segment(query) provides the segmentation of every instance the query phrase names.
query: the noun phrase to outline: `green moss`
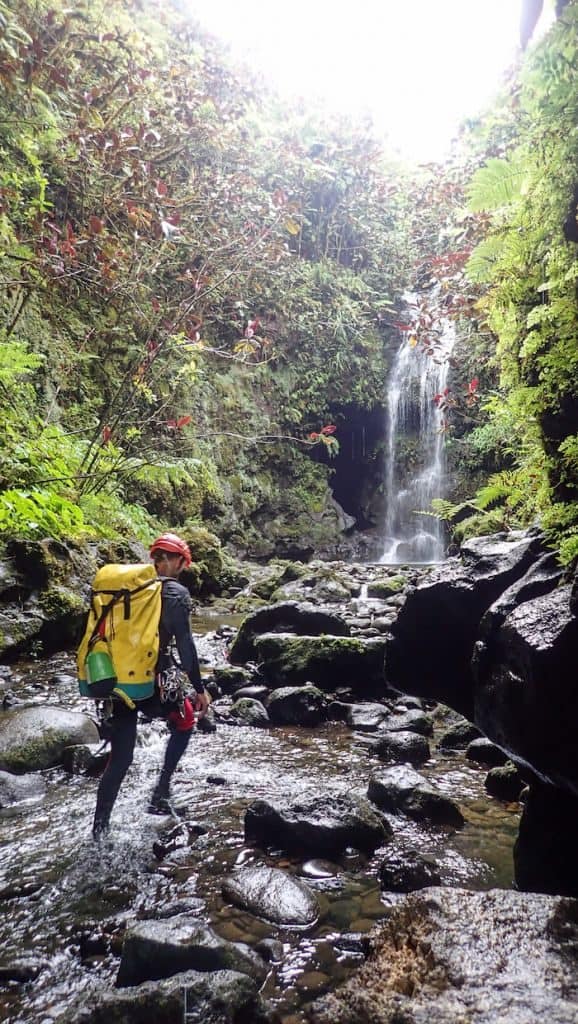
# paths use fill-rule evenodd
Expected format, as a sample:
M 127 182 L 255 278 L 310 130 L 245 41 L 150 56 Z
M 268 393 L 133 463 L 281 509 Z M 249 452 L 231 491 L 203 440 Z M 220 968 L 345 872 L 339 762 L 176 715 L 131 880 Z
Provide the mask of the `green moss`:
M 367 591 L 368 597 L 372 598 L 383 599 L 401 592 L 407 584 L 407 579 L 403 576 L 399 575 L 383 580 L 375 581 L 368 585 Z

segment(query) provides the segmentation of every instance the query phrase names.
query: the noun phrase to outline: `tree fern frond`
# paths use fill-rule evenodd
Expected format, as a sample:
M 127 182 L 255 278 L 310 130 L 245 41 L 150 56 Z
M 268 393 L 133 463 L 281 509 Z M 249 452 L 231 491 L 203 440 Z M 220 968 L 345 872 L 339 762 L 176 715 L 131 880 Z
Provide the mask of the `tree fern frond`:
M 471 212 L 495 211 L 509 204 L 520 196 L 525 172 L 522 167 L 508 160 L 492 158 L 483 166 L 478 169 L 468 186 L 468 205 Z

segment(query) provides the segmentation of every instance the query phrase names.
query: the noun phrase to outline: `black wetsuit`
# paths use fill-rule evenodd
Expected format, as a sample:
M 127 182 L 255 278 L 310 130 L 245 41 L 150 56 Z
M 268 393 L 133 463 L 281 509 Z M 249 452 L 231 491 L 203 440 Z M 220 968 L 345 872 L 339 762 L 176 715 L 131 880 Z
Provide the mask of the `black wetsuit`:
M 193 723 L 183 728 L 180 722 L 178 728 L 174 721 L 175 711 L 174 704 L 161 702 L 157 686 L 155 692 L 152 697 L 138 702 L 137 708 L 132 710 L 120 700 L 114 699 L 112 715 L 109 721 L 111 750 L 108 762 L 99 784 L 93 828 L 93 833 L 98 834 L 108 827 L 109 819 L 121 785 L 132 762 L 136 738 L 138 710 L 150 719 L 161 717 L 167 719 L 170 732 L 160 779 L 167 796 L 170 779 L 189 743 Z M 168 649 L 171 639 L 175 639 L 182 669 L 188 676 L 191 684 L 197 693 L 205 691 L 201 679 L 198 659 L 190 627 L 191 600 L 187 589 L 172 578 L 162 578 L 162 592 L 161 615 L 159 626 L 159 656 L 155 674 L 161 673 L 171 664 Z

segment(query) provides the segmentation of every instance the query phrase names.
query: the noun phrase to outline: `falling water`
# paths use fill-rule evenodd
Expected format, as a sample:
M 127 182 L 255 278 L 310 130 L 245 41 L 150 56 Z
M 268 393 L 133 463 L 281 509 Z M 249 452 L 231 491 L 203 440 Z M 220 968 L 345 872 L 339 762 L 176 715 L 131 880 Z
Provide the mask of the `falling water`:
M 387 401 L 388 415 L 387 430 L 385 544 L 381 562 L 393 564 L 404 562 L 434 562 L 444 558 L 444 537 L 442 524 L 434 518 L 417 514 L 431 509 L 431 499 L 443 496 L 445 466 L 443 435 L 440 431 L 440 415 L 433 396 L 443 392 L 447 384 L 448 358 L 454 343 L 453 325 L 445 323 L 440 348 L 433 357 L 420 348 L 412 346 L 407 336 L 399 349 L 389 380 Z M 416 457 L 408 458 L 410 452 Z

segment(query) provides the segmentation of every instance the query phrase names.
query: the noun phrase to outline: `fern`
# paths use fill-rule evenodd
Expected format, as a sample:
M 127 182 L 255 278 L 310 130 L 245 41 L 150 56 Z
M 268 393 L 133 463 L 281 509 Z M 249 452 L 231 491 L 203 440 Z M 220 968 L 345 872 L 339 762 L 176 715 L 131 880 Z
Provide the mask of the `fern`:
M 473 212 L 496 211 L 508 205 L 520 197 L 525 171 L 522 166 L 507 160 L 492 158 L 475 173 L 467 189 L 469 209 Z
M 467 276 L 472 283 L 482 284 L 491 281 L 494 268 L 505 250 L 506 240 L 504 236 L 496 234 L 485 239 L 476 246 L 467 261 L 465 269 Z

